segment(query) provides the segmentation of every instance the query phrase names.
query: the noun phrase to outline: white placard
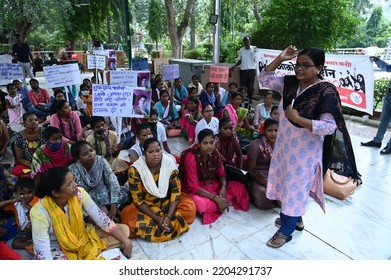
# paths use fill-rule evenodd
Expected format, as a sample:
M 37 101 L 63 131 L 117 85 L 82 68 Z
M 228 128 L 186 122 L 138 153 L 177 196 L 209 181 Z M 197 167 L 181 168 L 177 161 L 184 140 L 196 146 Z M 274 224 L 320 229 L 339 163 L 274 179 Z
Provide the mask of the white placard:
M 125 70 L 122 70 L 118 71 L 110 71 L 110 85 L 120 85 L 134 87 L 150 87 L 150 72 L 148 71 L 137 71 Z
M 106 67 L 106 56 L 96 55 L 87 55 L 87 69 L 97 69 L 104 70 Z
M 80 73 L 79 67 L 77 63 L 73 63 L 69 64 L 61 65 L 47 66 L 43 67 L 44 72 L 47 83 L 47 88 L 53 88 L 71 85 L 78 85 L 82 83 Z
M 93 116 L 113 116 L 126 117 L 130 116 L 132 111 L 133 95 L 133 90 L 131 87 L 119 86 L 105 85 L 93 84 L 93 106 Z
M 0 63 L 0 80 L 2 81 L 18 79 L 22 79 L 24 78 L 22 66 L 20 64 L 4 63 Z

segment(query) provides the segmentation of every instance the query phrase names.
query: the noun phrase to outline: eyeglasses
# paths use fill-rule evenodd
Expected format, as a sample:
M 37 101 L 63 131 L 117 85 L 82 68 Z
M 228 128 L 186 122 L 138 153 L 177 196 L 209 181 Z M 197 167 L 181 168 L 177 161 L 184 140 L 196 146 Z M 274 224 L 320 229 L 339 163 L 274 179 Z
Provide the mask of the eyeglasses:
M 315 66 L 317 65 L 313 65 L 306 63 L 302 64 L 298 63 L 297 62 L 294 66 L 295 69 L 302 68 L 300 69 L 306 70 L 310 68 L 311 67 Z

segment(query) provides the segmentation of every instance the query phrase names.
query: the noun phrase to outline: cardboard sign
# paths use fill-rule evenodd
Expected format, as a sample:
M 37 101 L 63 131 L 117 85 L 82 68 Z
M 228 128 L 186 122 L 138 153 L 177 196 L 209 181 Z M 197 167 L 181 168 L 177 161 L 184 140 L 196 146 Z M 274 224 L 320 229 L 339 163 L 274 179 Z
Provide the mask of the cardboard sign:
M 130 68 L 133 70 L 149 70 L 148 58 L 133 58 L 131 62 L 132 67 Z
M 138 95 L 145 95 L 145 105 L 149 104 L 148 109 L 149 111 L 150 103 L 150 98 L 151 92 L 144 89 L 135 88 L 123 86 L 111 85 L 104 85 L 94 84 L 92 88 L 93 92 L 93 104 L 92 104 L 94 116 L 126 117 L 140 117 L 140 114 L 137 113 L 134 107 Z M 142 93 L 138 93 L 141 89 Z
M 163 65 L 169 64 L 169 58 L 154 58 L 153 61 L 153 65 L 154 73 L 157 74 L 162 74 L 163 72 L 162 67 L 163 69 Z
M 44 72 L 47 83 L 47 88 L 53 88 L 66 86 L 71 85 L 80 85 L 82 82 L 79 67 L 75 62 L 71 64 L 48 66 L 43 67 Z
M 221 83 L 227 83 L 229 79 L 229 67 L 214 66 L 210 66 L 210 76 L 209 80 L 210 82 Z
M 177 64 L 170 64 L 166 65 L 163 65 L 163 69 L 162 67 L 163 73 L 162 73 L 164 81 L 165 80 L 171 80 L 175 79 L 179 77 L 179 65 Z
M 87 55 L 87 69 L 97 69 L 104 70 L 106 67 L 106 56 L 96 55 Z

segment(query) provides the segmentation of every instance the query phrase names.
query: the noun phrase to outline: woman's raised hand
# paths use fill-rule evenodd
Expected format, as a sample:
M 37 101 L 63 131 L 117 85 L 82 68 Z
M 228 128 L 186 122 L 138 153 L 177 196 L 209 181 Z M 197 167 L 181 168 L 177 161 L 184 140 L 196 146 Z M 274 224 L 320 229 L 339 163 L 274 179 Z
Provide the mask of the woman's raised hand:
M 299 52 L 295 46 L 291 45 L 284 50 L 279 54 L 280 58 L 284 61 L 289 60 L 295 57 L 297 57 Z

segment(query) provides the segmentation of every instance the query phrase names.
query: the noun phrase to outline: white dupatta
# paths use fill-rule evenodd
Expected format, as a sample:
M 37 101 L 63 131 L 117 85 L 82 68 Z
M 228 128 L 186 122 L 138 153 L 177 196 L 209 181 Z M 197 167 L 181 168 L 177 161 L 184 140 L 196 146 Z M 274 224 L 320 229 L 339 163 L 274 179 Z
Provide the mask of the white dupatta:
M 169 185 L 169 181 L 173 170 L 177 169 L 177 164 L 172 161 L 168 156 L 163 154 L 159 175 L 158 186 L 154 180 L 153 175 L 147 165 L 145 160 L 145 156 L 140 157 L 137 161 L 132 164 L 138 171 L 140 175 L 140 178 L 144 186 L 148 193 L 157 197 L 162 198 L 166 197 Z

